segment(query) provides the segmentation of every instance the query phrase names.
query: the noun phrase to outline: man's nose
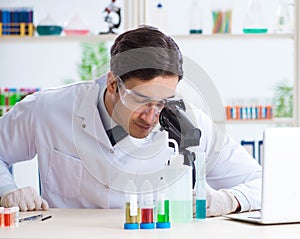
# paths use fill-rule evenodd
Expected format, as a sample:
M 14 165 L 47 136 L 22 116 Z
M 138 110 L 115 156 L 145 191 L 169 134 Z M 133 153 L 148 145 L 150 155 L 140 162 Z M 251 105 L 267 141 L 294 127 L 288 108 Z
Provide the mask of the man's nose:
M 145 111 L 143 112 L 141 116 L 142 119 L 146 122 L 150 124 L 154 122 L 155 121 L 157 117 L 156 110 L 154 107 L 149 108 L 147 111 Z

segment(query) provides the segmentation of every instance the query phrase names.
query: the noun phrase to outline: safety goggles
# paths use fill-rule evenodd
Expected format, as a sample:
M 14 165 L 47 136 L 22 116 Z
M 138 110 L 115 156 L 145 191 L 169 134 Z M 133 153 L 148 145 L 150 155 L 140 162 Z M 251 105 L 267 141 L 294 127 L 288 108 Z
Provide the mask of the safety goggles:
M 129 89 L 127 89 L 124 83 L 118 75 L 117 77 L 117 84 L 120 97 L 121 100 L 124 105 L 129 109 L 135 112 L 140 113 L 147 113 L 154 109 L 155 115 L 159 115 L 162 109 L 164 108 L 166 100 L 170 98 L 162 98 L 150 97 L 142 94 L 136 91 Z

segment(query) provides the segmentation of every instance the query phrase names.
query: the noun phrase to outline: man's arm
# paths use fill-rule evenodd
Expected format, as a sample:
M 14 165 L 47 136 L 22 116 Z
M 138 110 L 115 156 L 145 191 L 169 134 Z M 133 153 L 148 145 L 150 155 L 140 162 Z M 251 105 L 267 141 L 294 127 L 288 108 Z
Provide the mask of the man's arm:
M 1 196 L 0 205 L 6 207 L 19 206 L 21 211 L 47 209 L 48 205 L 37 193 L 32 187 L 29 187 L 18 189 L 8 168 L 15 163 L 18 162 L 32 159 L 36 154 L 34 124 L 34 117 L 33 112 L 36 96 L 31 95 L 15 105 L 10 111 L 0 118 L 0 198 Z
M 199 113 L 198 123 L 202 133 L 200 144 L 201 150 L 205 151 L 207 156 L 206 163 L 207 172 L 206 177 L 208 187 L 206 191 L 207 195 L 208 214 L 209 216 L 210 211 L 212 216 L 227 214 L 233 212 L 260 209 L 260 203 L 262 168 L 257 162 L 245 149 L 245 148 L 235 141 L 221 130 L 203 113 Z

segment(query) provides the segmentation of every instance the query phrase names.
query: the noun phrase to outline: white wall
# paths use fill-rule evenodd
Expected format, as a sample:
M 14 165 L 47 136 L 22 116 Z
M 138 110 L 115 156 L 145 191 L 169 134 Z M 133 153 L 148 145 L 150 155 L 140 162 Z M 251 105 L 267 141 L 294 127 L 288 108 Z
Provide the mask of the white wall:
M 44 88 L 62 85 L 67 79 L 79 80 L 80 78 L 77 70 L 77 66 L 80 62 L 81 56 L 81 50 L 80 43 L 75 41 L 71 42 L 57 41 L 52 41 L 12 42 L 0 42 L 0 83 L 1 87 L 37 87 Z M 0 7 L 16 7 L 20 6 L 33 7 L 34 11 L 34 24 L 36 25 L 49 13 L 58 24 L 63 26 L 75 13 L 79 13 L 81 17 L 88 25 L 92 35 L 97 35 L 98 33 L 107 31 L 107 25 L 104 21 L 104 9 L 111 0 L 101 0 L 103 1 L 93 0 L 86 1 L 80 0 L 51 0 L 47 1 L 31 0 L 24 1 L 20 0 L 0 0 Z M 123 6 L 123 1 L 116 1 L 121 7 Z M 121 32 L 123 28 L 123 23 L 119 30 Z

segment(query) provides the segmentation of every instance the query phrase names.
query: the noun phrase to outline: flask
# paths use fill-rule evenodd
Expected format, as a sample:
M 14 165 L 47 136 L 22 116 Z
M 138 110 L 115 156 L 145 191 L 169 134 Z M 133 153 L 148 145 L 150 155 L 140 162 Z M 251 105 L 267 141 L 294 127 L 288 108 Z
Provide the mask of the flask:
M 279 4 L 277 8 L 276 15 L 275 32 L 277 32 L 288 33 L 293 31 L 293 26 L 290 13 L 289 11 L 289 7 L 294 5 L 288 3 L 286 0 L 280 0 Z
M 166 14 L 164 5 L 160 2 L 158 2 L 155 8 L 155 10 L 153 16 L 153 25 L 159 29 L 157 30 L 163 31 L 161 32 L 167 33 L 167 17 L 166 19 L 167 14 Z
M 58 24 L 56 22 L 50 14 L 49 14 L 39 22 L 36 29 L 38 34 L 41 35 L 60 35 L 62 31 L 62 27 Z
M 90 32 L 88 28 L 88 25 L 84 19 L 82 19 L 80 15 L 76 12 L 75 12 L 68 22 L 65 23 L 64 31 L 66 35 L 86 35 Z
M 125 203 L 125 218 L 124 229 L 130 229 L 128 230 L 138 229 L 139 227 L 139 212 L 137 196 L 137 192 L 136 187 L 133 181 L 131 180 L 129 180 L 126 186 Z
M 190 26 L 189 33 L 192 34 L 202 34 L 203 32 L 203 21 L 202 16 L 203 12 L 199 5 L 199 2 L 196 0 L 194 0 L 190 8 L 189 12 L 190 16 L 190 20 L 189 24 Z
M 142 187 L 141 202 L 141 218 L 140 229 L 154 229 L 155 225 L 154 222 L 153 211 L 154 213 L 153 194 L 153 188 L 149 180 L 147 180 L 143 183 Z
M 266 33 L 268 30 L 263 21 L 262 11 L 261 7 L 260 0 L 249 0 L 248 5 L 248 10 L 246 14 L 244 23 L 243 32 L 246 33 Z

